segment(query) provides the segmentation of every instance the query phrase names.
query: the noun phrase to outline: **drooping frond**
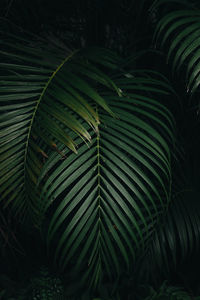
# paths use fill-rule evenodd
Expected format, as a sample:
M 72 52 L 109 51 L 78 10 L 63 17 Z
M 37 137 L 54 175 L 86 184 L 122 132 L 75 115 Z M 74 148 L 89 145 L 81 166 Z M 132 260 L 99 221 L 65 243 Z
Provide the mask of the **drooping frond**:
M 42 188 L 38 209 L 42 217 L 49 207 L 51 219 L 48 228 L 47 241 L 49 249 L 55 248 L 55 261 L 63 270 L 71 263 L 75 271 L 86 270 L 82 278 L 92 286 L 98 286 L 103 278 L 107 276 L 111 278 L 119 276 L 122 270 L 130 270 L 138 251 L 143 250 L 160 213 L 166 210 L 170 199 L 171 173 L 169 144 L 173 139 L 172 131 L 174 127 L 172 116 L 166 108 L 155 99 L 144 95 L 141 91 L 141 87 L 146 85 L 148 81 L 150 94 L 152 87 L 149 80 L 142 78 L 123 78 L 114 80 L 123 92 L 120 97 L 107 92 L 103 95 L 111 109 L 118 118 L 114 118 L 101 110 L 99 112 L 102 122 L 99 127 L 99 135 L 92 135 L 92 143 L 88 148 L 79 137 L 75 140 L 78 146 L 78 154 L 76 155 L 68 149 L 63 150 L 66 159 L 62 160 L 60 156 L 56 153 L 50 156 L 43 168 L 38 185 Z M 157 80 L 157 93 L 163 93 Z
M 173 193 L 172 201 L 166 215 L 163 216 L 160 223 L 156 228 L 146 253 L 146 257 L 144 258 L 142 263 L 141 274 L 146 275 L 146 279 L 152 278 L 156 281 L 160 278 L 167 278 L 171 272 L 176 272 L 185 261 L 188 261 L 198 255 L 200 245 L 199 241 L 200 229 L 200 216 L 199 195 L 198 184 L 195 187 L 196 175 L 199 179 L 198 172 L 192 174 L 192 172 L 188 174 L 188 169 L 180 165 L 185 161 L 181 160 L 180 159 L 178 173 L 177 170 L 173 170 L 174 174 L 174 178 L 172 187 Z
M 197 90 L 199 86 L 200 76 L 200 52 L 199 48 L 200 40 L 199 36 L 200 30 L 200 23 L 199 19 L 200 15 L 200 11 L 198 9 L 194 10 L 177 10 L 170 13 L 164 16 L 160 21 L 157 26 L 156 33 L 156 39 L 161 41 L 161 47 L 166 47 L 168 54 L 166 59 L 172 63 L 172 72 L 184 70 L 186 79 L 187 91 L 193 94 Z
M 105 101 L 99 93 L 97 89 L 110 89 L 119 94 L 119 90 L 109 77 L 101 69 L 102 62 L 107 65 L 107 71 L 110 65 L 115 66 L 109 51 L 105 51 L 105 56 L 103 60 L 99 54 L 95 54 L 97 50 L 86 51 L 82 54 L 76 51 L 70 51 L 49 45 L 45 45 L 43 40 L 30 41 L 26 38 L 10 35 L 6 36 L 2 35 L 0 55 L 1 59 L 0 66 L 0 112 L 0 136 L 1 140 L 0 149 L 0 183 L 1 203 L 6 207 L 11 204 L 16 213 L 21 213 L 29 207 L 33 209 L 38 196 L 33 193 L 34 188 L 43 163 L 47 159 L 50 149 L 61 153 L 56 144 L 61 143 L 76 153 L 76 145 L 72 137 L 73 132 L 86 142 L 91 142 L 90 132 L 82 124 L 80 120 L 84 120 L 94 131 L 98 132 L 99 118 L 97 110 L 99 106 L 112 114 Z

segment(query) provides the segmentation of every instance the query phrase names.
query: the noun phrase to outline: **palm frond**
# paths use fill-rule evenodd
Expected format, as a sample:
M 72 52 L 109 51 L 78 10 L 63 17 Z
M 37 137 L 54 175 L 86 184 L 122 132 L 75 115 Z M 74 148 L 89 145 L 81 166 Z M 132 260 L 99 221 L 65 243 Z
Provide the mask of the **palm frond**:
M 144 271 L 148 278 L 155 281 L 161 278 L 166 278 L 173 272 L 179 268 L 181 264 L 198 254 L 200 243 L 199 245 L 200 223 L 200 208 L 198 202 L 199 194 L 190 189 L 181 191 L 175 196 L 167 214 L 163 221 L 152 236 L 152 240 L 147 252 L 146 257 L 143 261 Z M 151 266 L 150 268 L 149 262 Z
M 198 89 L 199 85 L 199 80 L 200 76 L 199 71 L 199 61 L 200 57 L 199 46 L 200 38 L 199 40 L 200 26 L 199 18 L 200 12 L 197 8 L 196 10 L 180 10 L 174 11 L 168 14 L 161 19 L 157 26 L 156 33 L 156 39 L 161 39 L 161 47 L 167 46 L 168 52 L 167 60 L 172 62 L 172 68 L 173 72 L 177 71 L 184 70 L 186 79 L 187 91 L 192 94 Z
M 33 210 L 37 196 L 32 193 L 43 163 L 51 149 L 61 153 L 57 146 L 60 142 L 76 152 L 76 145 L 70 133 L 74 132 L 86 142 L 92 140 L 89 131 L 81 124 L 80 119 L 84 120 L 94 131 L 98 132 L 99 119 L 97 108 L 101 107 L 113 115 L 111 110 L 97 90 L 101 88 L 110 89 L 119 94 L 119 90 L 109 77 L 92 62 L 102 60 L 90 49 L 92 59 L 88 60 L 90 55 L 86 50 L 83 54 L 63 49 L 49 45 L 45 46 L 43 39 L 35 41 L 13 35 L 2 37 L 1 43 L 0 82 L 1 86 L 0 97 L 1 106 L 0 127 L 1 144 L 0 149 L 0 159 L 1 163 L 0 172 L 0 192 L 2 196 L 2 203 L 6 208 L 11 203 L 16 213 L 21 213 L 30 206 Z M 105 52 L 104 65 L 107 60 Z M 29 194 L 31 201 L 26 200 Z
M 83 274 L 83 281 L 89 281 L 91 286 L 98 286 L 104 276 L 114 277 L 120 275 L 121 270 L 129 270 L 136 257 L 137 251 L 142 250 L 151 233 L 160 213 L 166 210 L 170 199 L 171 172 L 169 143 L 173 138 L 172 132 L 174 127 L 173 119 L 168 110 L 156 100 L 141 94 L 141 86 L 146 84 L 145 78 L 126 78 L 114 80 L 123 92 L 120 97 L 107 92 L 103 95 L 112 110 L 118 117 L 117 120 L 100 109 L 99 112 L 102 122 L 99 127 L 99 132 L 97 136 L 92 133 L 92 143 L 88 148 L 78 136 L 75 140 L 79 150 L 77 155 L 68 149 L 62 149 L 66 158 L 64 161 L 56 152 L 49 157 L 41 173 L 38 184 L 42 190 L 38 204 L 38 209 L 42 218 L 49 207 L 53 206 L 51 218 L 48 228 L 47 241 L 49 249 L 55 248 L 55 262 L 63 270 L 72 262 L 74 269 L 79 271 L 83 268 L 89 270 Z M 162 91 L 157 80 L 158 95 Z

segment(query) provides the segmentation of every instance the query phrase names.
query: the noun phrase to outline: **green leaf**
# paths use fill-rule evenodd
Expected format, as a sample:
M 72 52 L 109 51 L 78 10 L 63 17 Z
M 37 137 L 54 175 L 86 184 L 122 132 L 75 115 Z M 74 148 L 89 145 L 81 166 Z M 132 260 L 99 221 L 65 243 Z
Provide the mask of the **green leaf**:
M 72 261 L 76 262 L 73 268 L 78 272 L 84 268 L 83 282 L 87 281 L 92 289 L 100 284 L 105 272 L 112 279 L 120 275 L 121 270 L 128 271 L 135 262 L 137 252 L 145 248 L 160 214 L 166 210 L 170 197 L 171 173 L 169 142 L 173 143 L 173 135 L 172 131 L 174 127 L 172 117 L 166 108 L 158 102 L 148 97 L 139 99 L 135 94 L 119 97 L 110 94 L 105 98 L 114 113 L 118 115 L 119 119 L 113 118 L 104 111 L 99 110 L 99 115 L 103 122 L 99 127 L 99 136 L 92 134 L 92 143 L 88 148 L 79 137 L 75 140 L 79 151 L 77 155 L 66 149 L 64 153 L 67 159 L 60 160 L 58 154 L 50 155 L 39 177 L 38 186 L 41 191 L 38 206 L 42 219 L 50 206 L 55 205 L 48 228 L 47 243 L 49 250 L 56 244 L 54 261 L 64 271 Z M 158 118 L 158 113 L 163 117 Z

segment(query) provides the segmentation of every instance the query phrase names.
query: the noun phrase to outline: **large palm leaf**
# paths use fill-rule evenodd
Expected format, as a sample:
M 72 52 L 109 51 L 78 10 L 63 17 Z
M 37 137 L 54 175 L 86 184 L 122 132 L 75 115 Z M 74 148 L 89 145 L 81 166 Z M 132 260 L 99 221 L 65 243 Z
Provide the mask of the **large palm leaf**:
M 85 282 L 89 281 L 90 286 L 98 286 L 102 278 L 119 276 L 123 270 L 130 269 L 138 252 L 144 249 L 159 217 L 166 209 L 170 200 L 171 180 L 170 153 L 169 145 L 172 145 L 174 124 L 170 112 L 156 99 L 159 95 L 163 97 L 171 91 L 167 82 L 157 74 L 151 73 L 142 77 L 139 73 L 120 71 L 115 66 L 122 62 L 110 51 L 97 49 L 67 54 L 68 49 L 48 46 L 48 51 L 42 40 L 37 41 L 37 50 L 25 39 L 11 36 L 16 41 L 11 43 L 9 39 L 3 39 L 1 53 L 4 60 L 1 64 L 2 102 L 0 127 L 2 140 L 1 147 L 1 166 L 0 189 L 4 206 L 11 204 L 16 211 L 21 213 L 28 207 L 36 225 L 40 226 L 49 207 L 50 211 L 47 238 L 49 249 L 55 248 L 55 262 L 59 264 L 60 269 L 65 269 L 71 263 L 76 271 L 86 267 L 83 277 Z M 113 70 L 113 81 L 102 71 Z M 88 146 L 85 141 L 92 141 Z M 156 79 L 150 79 L 154 74 Z M 142 74 L 147 74 L 145 69 Z M 99 118 L 103 121 L 100 125 Z
M 130 72 L 124 77 L 117 75 L 115 81 L 123 92 L 121 98 L 110 93 L 103 94 L 105 99 L 118 119 L 112 117 L 100 109 L 99 114 L 103 123 L 99 126 L 99 135 L 92 134 L 92 144 L 88 147 L 78 136 L 75 140 L 79 148 L 78 156 L 68 149 L 63 150 L 66 159 L 62 160 L 58 153 L 52 154 L 47 161 L 41 173 L 38 184 L 42 191 L 38 203 L 41 219 L 49 206 L 54 205 L 50 212 L 50 222 L 48 227 L 47 240 L 49 249 L 55 248 L 55 262 L 63 269 L 72 264 L 74 269 L 79 272 L 82 268 L 89 271 L 84 272 L 83 279 L 92 286 L 98 285 L 104 276 L 117 277 L 124 270 L 130 270 L 139 250 L 144 249 L 147 242 L 159 217 L 167 208 L 170 198 L 171 173 L 169 144 L 173 141 L 172 127 L 174 127 L 172 117 L 167 109 L 155 99 L 142 95 L 141 90 L 155 91 L 159 94 L 166 93 L 167 82 L 140 77 L 135 78 Z M 165 90 L 160 89 L 164 84 Z
M 80 54 L 70 51 L 66 48 L 61 48 L 59 44 L 57 46 L 45 45 L 45 41 L 41 39 L 32 42 L 25 38 L 12 35 L 5 37 L 2 33 L 1 47 L 0 80 L 1 84 L 0 99 L 1 103 L 0 128 L 1 142 L 0 151 L 1 155 L 0 180 L 0 192 L 2 196 L 1 201 L 5 207 L 11 204 L 16 213 L 21 213 L 28 207 L 34 208 L 34 203 L 37 196 L 32 193 L 35 184 L 43 162 L 48 157 L 49 147 L 61 153 L 57 147 L 59 141 L 76 153 L 76 146 L 69 132 L 74 132 L 86 142 L 91 140 L 89 132 L 81 123 L 78 118 L 85 120 L 94 131 L 98 132 L 99 117 L 97 111 L 98 105 L 113 114 L 103 99 L 97 91 L 97 85 L 120 92 L 112 81 L 99 69 L 94 66 L 93 61 L 113 68 L 115 59 L 110 53 L 99 50 L 99 55 L 93 50 L 90 55 L 91 59 L 89 63 L 88 53 Z M 89 78 L 86 82 L 84 78 Z

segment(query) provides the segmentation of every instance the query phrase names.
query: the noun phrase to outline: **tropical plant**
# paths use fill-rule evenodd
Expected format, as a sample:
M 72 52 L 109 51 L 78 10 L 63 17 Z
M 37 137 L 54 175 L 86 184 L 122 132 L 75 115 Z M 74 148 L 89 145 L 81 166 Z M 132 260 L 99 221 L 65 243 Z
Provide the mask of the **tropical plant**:
M 6 30 L 1 32 L 0 93 L 1 109 L 0 120 L 0 178 L 1 212 L 6 215 L 10 212 L 22 230 L 25 240 L 27 235 L 34 236 L 44 251 L 48 263 L 66 282 L 65 297 L 87 299 L 97 296 L 103 299 L 137 297 L 137 287 L 146 282 L 159 286 L 163 280 L 175 274 L 186 283 L 177 270 L 199 251 L 199 205 L 197 201 L 199 190 L 197 178 L 198 168 L 191 168 L 191 162 L 199 163 L 198 153 L 199 145 L 197 141 L 199 106 L 198 96 L 199 80 L 199 11 L 184 1 L 180 11 L 178 7 L 181 1 L 171 1 L 171 5 L 166 9 L 164 0 L 155 1 L 149 10 L 151 26 L 145 30 L 148 39 L 139 41 L 137 29 L 134 35 L 138 43 L 129 42 L 129 49 L 124 49 L 130 35 L 116 45 L 105 40 L 105 45 L 111 49 L 95 47 L 75 49 L 69 35 L 65 35 L 65 41 L 54 37 L 39 37 L 4 22 Z M 115 37 L 113 23 L 106 20 L 102 29 L 109 28 L 108 38 Z M 151 299 L 171 296 L 167 290 L 164 295 L 152 294 Z M 145 1 L 141 1 L 140 7 L 146 17 L 147 13 Z M 164 45 L 167 52 L 167 65 L 161 55 Z M 174 294 L 172 299 L 187 299 L 187 293 L 180 297 Z M 41 284 L 39 294 L 49 290 Z M 87 28 L 89 17 L 84 19 L 82 26 Z M 138 1 L 129 1 L 133 10 Z M 118 32 L 124 32 L 126 27 L 121 24 Z M 185 82 L 186 77 L 186 93 L 180 88 Z M 153 44 L 157 49 L 152 49 L 151 38 L 154 32 Z M 84 44 L 91 45 L 91 35 Z M 139 28 L 140 21 L 138 17 L 134 24 Z M 176 71 L 182 68 L 182 74 L 177 75 Z M 123 0 L 118 7 L 126 7 Z M 190 281 L 186 288 L 190 289 Z

